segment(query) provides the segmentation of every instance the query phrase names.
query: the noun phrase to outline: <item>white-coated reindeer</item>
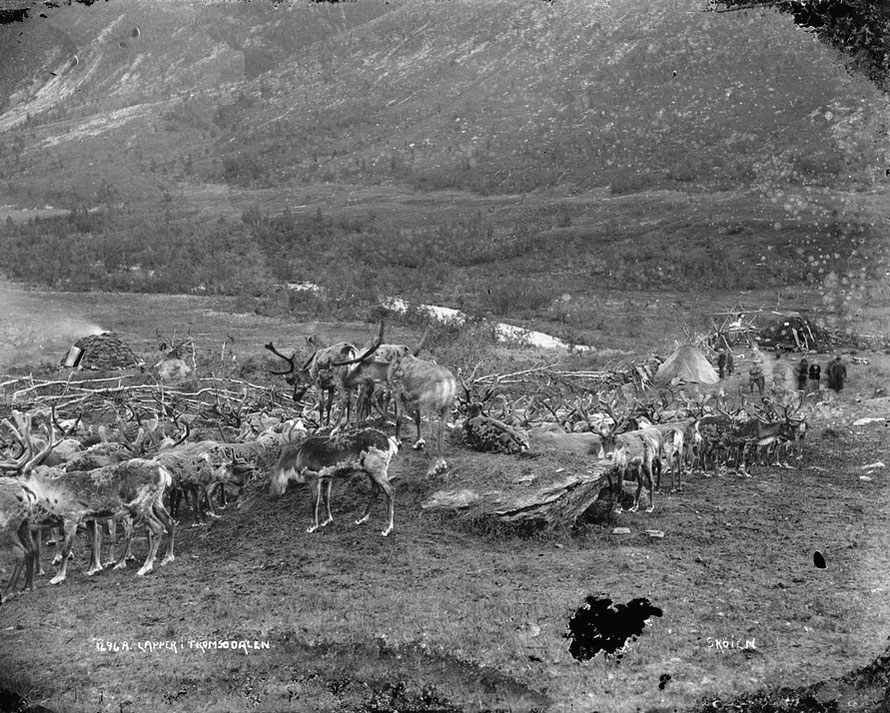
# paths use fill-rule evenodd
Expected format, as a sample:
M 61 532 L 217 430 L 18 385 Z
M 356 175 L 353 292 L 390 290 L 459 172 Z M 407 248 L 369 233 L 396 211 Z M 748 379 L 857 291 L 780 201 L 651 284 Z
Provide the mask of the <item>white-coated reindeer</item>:
M 396 441 L 399 437 L 402 417 L 405 412 L 411 414 L 415 423 L 417 435 L 413 448 L 418 449 L 424 448 L 425 442 L 421 433 L 421 416 L 438 419 L 436 460 L 427 475 L 435 475 L 447 469 L 447 464 L 443 455 L 445 427 L 457 392 L 457 384 L 454 376 L 448 369 L 433 362 L 421 359 L 410 353 L 391 364 L 388 374 L 388 383 L 396 401 Z

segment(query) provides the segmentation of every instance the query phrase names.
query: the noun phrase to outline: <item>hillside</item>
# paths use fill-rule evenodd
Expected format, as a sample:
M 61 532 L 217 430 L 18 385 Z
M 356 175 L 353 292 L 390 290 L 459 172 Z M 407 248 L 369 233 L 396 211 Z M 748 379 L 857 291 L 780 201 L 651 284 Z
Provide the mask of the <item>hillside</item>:
M 0 82 L 7 98 L 0 120 L 0 203 L 21 208 L 48 205 L 80 213 L 57 225 L 23 228 L 27 215 L 10 212 L 1 267 L 13 278 L 36 279 L 64 288 L 242 291 L 276 281 L 311 280 L 342 291 L 361 273 L 362 300 L 387 290 L 466 302 L 481 311 L 501 311 L 511 295 L 487 299 L 506 259 L 532 311 L 570 289 L 610 288 L 767 290 L 792 284 L 845 291 L 828 306 L 848 318 L 852 300 L 883 294 L 886 225 L 881 209 L 888 147 L 887 102 L 868 81 L 847 73 L 838 56 L 777 13 L 709 13 L 692 0 L 589 2 L 370 0 L 354 3 L 239 3 L 207 5 L 135 1 L 59 7 L 23 23 L 16 50 L 0 57 Z M 196 269 L 182 270 L 161 255 L 166 244 L 177 261 L 190 260 Z M 48 252 L 20 254 L 35 242 Z M 239 269 L 219 270 L 219 255 Z
M 618 183 L 620 189 L 733 187 L 779 178 L 835 183 L 874 174 L 887 137 L 880 120 L 885 104 L 865 81 L 847 77 L 835 55 L 779 15 L 753 16 L 705 14 L 702 3 L 674 0 L 643 6 L 630 2 L 601 4 L 571 0 L 558 4 L 496 0 L 474 3 L 366 1 L 333 5 L 248 3 L 194 6 L 143 1 L 56 9 L 47 20 L 29 19 L 27 46 L 39 49 L 43 64 L 25 76 L 14 55 L 4 56 L 3 76 L 20 78 L 0 125 L 7 129 L 32 117 L 34 172 L 48 153 L 77 162 L 88 143 L 127 156 L 133 172 L 247 185 L 280 186 L 290 181 L 401 182 L 412 188 L 460 188 L 501 193 L 564 185 L 584 189 Z

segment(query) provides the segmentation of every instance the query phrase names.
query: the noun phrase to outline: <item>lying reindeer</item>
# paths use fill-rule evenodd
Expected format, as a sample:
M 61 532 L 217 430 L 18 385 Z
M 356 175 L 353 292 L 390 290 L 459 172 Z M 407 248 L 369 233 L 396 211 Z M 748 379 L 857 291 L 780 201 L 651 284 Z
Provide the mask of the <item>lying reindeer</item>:
M 333 521 L 330 505 L 330 492 L 333 479 L 347 476 L 357 470 L 361 470 L 368 475 L 371 485 L 371 494 L 363 515 L 354 522 L 360 525 L 368 520 L 371 507 L 382 489 L 388 505 L 388 523 L 380 533 L 385 537 L 392 531 L 394 514 L 393 488 L 388 477 L 388 468 L 392 458 L 398 451 L 396 440 L 375 429 L 362 429 L 355 431 L 338 433 L 329 437 L 312 436 L 299 443 L 285 445 L 271 473 L 270 494 L 276 498 L 285 492 L 288 481 L 305 482 L 307 478 L 312 481 L 315 497 L 313 524 L 306 531 L 312 533 Z M 323 492 L 327 519 L 319 524 L 319 510 Z

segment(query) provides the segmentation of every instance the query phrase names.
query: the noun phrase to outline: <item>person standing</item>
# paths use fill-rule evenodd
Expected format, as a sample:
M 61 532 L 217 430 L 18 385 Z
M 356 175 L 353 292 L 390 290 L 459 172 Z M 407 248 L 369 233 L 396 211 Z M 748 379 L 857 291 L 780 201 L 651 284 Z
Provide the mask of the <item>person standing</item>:
M 807 381 L 809 374 L 809 364 L 807 359 L 805 356 L 801 358 L 796 371 L 797 383 L 797 389 L 801 391 L 805 391 L 807 387 Z
M 751 394 L 756 387 L 761 396 L 763 395 L 765 387 L 765 377 L 762 362 L 758 359 L 756 359 L 748 371 L 749 377 L 749 383 Z
M 726 370 L 727 376 L 732 376 L 734 369 L 734 357 L 731 349 L 728 349 L 726 355 Z
M 818 393 L 820 389 L 821 371 L 821 366 L 817 363 L 813 362 L 809 367 L 808 376 L 809 376 L 808 387 L 808 391 L 812 393 Z
M 722 380 L 724 377 L 726 366 L 727 361 L 727 357 L 726 350 L 721 347 L 718 351 L 717 362 L 719 377 Z
M 828 388 L 838 392 L 842 390 L 847 374 L 846 367 L 840 356 L 836 354 L 827 366 Z

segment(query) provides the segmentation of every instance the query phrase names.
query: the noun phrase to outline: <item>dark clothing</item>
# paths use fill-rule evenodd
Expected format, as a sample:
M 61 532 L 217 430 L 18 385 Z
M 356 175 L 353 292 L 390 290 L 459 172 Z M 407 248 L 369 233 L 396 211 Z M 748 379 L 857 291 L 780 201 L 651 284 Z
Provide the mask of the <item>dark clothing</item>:
M 765 377 L 762 366 L 758 363 L 755 363 L 749 370 L 749 380 L 750 390 L 752 394 L 756 386 L 758 393 L 763 394 L 765 386 Z
M 847 374 L 846 367 L 840 359 L 836 358 L 829 363 L 827 370 L 828 388 L 838 392 L 842 390 Z
M 734 358 L 731 351 L 726 354 L 726 370 L 727 374 L 731 376 L 734 370 Z
M 809 372 L 809 365 L 806 358 L 802 358 L 796 370 L 797 384 L 798 390 L 806 390 L 808 374 Z
M 727 356 L 725 351 L 721 349 L 718 354 L 717 361 L 718 370 L 720 379 L 724 379 L 724 374 L 727 362 Z
M 818 392 L 820 387 L 821 372 L 821 368 L 819 364 L 815 363 L 809 367 L 808 375 L 809 377 L 809 391 L 814 392 Z

